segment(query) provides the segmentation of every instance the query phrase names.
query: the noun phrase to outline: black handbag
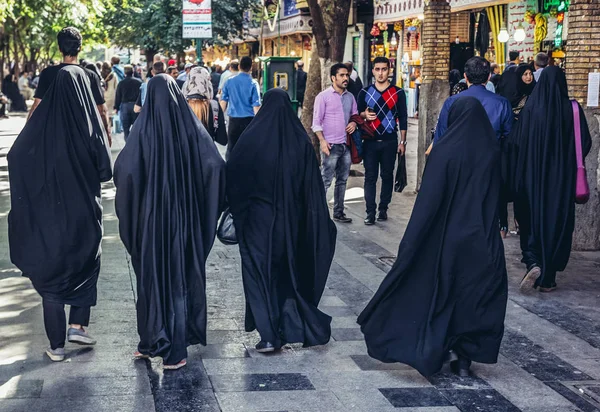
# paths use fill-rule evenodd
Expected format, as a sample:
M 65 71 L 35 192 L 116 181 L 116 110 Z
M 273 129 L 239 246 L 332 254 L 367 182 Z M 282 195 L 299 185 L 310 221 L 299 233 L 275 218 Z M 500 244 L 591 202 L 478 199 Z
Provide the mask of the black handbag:
M 405 156 L 398 153 L 398 165 L 396 173 L 394 189 L 395 192 L 402 192 L 407 185 L 407 176 L 406 163 Z
M 234 245 L 238 244 L 238 241 L 234 224 L 232 215 L 228 208 L 223 212 L 217 231 L 217 237 L 223 244 L 228 245 Z

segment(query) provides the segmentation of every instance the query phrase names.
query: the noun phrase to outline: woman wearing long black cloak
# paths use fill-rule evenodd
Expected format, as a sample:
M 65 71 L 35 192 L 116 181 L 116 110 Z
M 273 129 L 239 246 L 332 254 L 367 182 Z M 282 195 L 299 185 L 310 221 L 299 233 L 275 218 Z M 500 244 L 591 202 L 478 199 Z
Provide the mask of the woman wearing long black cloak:
M 46 353 L 53 361 L 63 360 L 66 329 L 64 305 L 71 305 L 68 336 L 71 342 L 90 344 L 96 343 L 82 328 L 89 323 L 90 307 L 96 305 L 97 283 L 100 267 L 100 246 L 102 235 L 101 183 L 110 180 L 112 176 L 110 153 L 105 132 L 92 93 L 88 76 L 79 66 L 69 65 L 59 71 L 52 85 L 13 145 L 8 155 L 11 196 L 11 211 L 8 219 L 11 260 L 32 282 L 35 289 L 43 298 L 45 328 L 51 344 Z
M 458 355 L 458 361 L 453 365 L 463 377 L 468 375 L 469 362 L 496 363 L 502 337 L 507 298 L 507 278 L 503 245 L 497 229 L 497 210 L 500 182 L 500 148 L 494 131 L 481 104 L 475 98 L 463 97 L 455 101 L 449 115 L 449 127 L 440 143 L 434 146 L 426 167 L 420 192 L 417 197 L 411 218 L 399 248 L 397 260 L 375 295 L 358 319 L 364 334 L 370 356 L 384 362 L 401 362 L 416 368 L 421 374 L 428 376 L 438 372 L 451 351 Z
M 20 93 L 17 82 L 14 81 L 14 68 L 10 74 L 5 77 L 3 81 L 2 88 L 3 93 L 11 100 L 11 112 L 27 112 L 27 107 L 26 102 L 24 98 Z
M 133 127 L 127 143 L 115 163 L 116 209 L 119 220 L 120 236 L 131 257 L 137 280 L 138 299 L 136 308 L 140 340 L 136 357 L 162 357 L 165 369 L 175 369 L 186 365 L 187 345 L 198 344 L 206 345 L 206 328 L 205 263 L 214 241 L 218 218 L 224 197 L 225 165 L 212 140 L 190 108 L 174 80 L 165 74 L 158 74 L 148 82 L 147 98 L 141 113 Z
M 511 134 L 510 141 L 517 149 L 512 186 L 515 193 L 516 218 L 519 222 L 523 257 L 522 262 L 527 266 L 527 273 L 521 283 L 521 291 L 528 292 L 539 287 L 541 291 L 552 291 L 556 286 L 556 273 L 565 269 L 570 256 L 575 221 L 576 163 L 573 108 L 569 99 L 566 78 L 560 67 L 551 66 L 544 69 L 537 85 L 521 113 L 519 122 Z M 583 110 L 579 106 L 583 158 L 587 155 L 591 148 L 591 138 Z
M 302 342 L 305 347 L 326 344 L 330 338 L 330 317 L 317 308 L 324 289 L 335 249 L 336 229 L 330 218 L 323 186 L 313 147 L 291 104 L 286 92 L 275 88 L 265 94 L 263 107 L 240 138 L 227 163 L 227 196 L 233 216 L 242 259 L 242 271 L 246 302 L 246 331 L 257 329 L 262 339 L 256 347 L 261 352 L 270 352 L 287 343 Z

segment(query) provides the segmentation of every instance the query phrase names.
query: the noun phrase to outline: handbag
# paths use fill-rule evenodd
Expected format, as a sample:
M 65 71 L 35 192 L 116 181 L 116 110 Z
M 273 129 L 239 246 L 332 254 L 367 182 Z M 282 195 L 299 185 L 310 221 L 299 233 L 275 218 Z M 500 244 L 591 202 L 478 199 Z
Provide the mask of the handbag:
M 405 156 L 398 152 L 398 165 L 396 173 L 395 180 L 394 191 L 400 193 L 402 192 L 407 185 L 407 176 L 406 161 Z
M 238 244 L 238 241 L 234 224 L 232 215 L 228 208 L 223 212 L 217 231 L 217 237 L 223 244 L 228 245 L 234 245 Z
M 584 204 L 590 199 L 590 191 L 588 183 L 586 170 L 583 158 L 580 121 L 579 106 L 576 100 L 572 100 L 573 116 L 574 122 L 576 157 L 577 166 L 576 185 L 575 202 L 578 204 Z

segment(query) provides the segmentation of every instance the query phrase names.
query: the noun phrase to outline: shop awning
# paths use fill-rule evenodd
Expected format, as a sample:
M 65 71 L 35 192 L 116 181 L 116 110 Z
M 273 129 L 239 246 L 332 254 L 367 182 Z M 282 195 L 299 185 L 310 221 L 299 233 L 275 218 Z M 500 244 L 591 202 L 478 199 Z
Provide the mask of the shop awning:
M 374 5 L 374 19 L 375 23 L 383 22 L 384 23 L 389 23 L 404 20 L 408 18 L 414 18 L 423 13 L 424 9 L 425 0 L 375 0 Z M 449 0 L 452 12 L 486 7 L 494 5 L 506 4 L 520 0 Z

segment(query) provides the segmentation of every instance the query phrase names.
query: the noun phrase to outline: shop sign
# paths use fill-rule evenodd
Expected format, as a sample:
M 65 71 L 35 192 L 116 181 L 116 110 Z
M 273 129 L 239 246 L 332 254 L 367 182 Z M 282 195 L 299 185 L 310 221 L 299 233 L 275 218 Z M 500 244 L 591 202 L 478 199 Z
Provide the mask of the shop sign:
M 542 13 L 548 13 L 554 8 L 558 9 L 557 10 L 561 7 L 566 11 L 567 11 L 569 6 L 570 0 L 539 0 L 539 7 Z
M 182 34 L 182 38 L 191 38 L 200 39 L 213 37 L 212 30 L 212 17 L 211 0 L 183 0 L 182 21 L 183 21 Z

